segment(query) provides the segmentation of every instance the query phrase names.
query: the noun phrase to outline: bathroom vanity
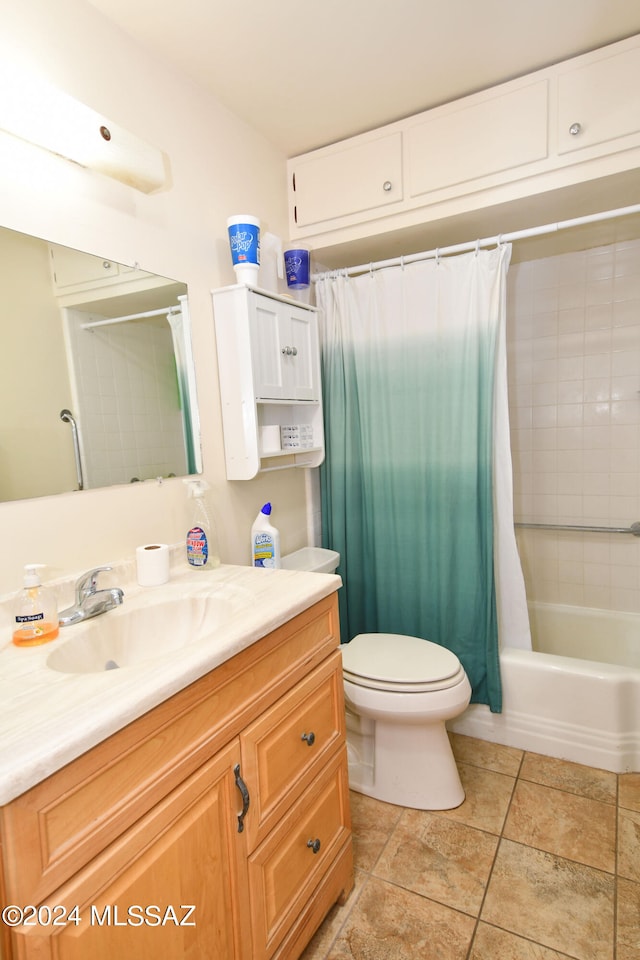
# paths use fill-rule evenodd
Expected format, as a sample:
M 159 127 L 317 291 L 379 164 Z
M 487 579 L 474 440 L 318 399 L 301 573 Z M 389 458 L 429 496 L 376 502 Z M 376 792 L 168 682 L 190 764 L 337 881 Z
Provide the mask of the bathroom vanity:
M 67 960 L 157 955 L 169 959 L 297 958 L 332 905 L 347 898 L 353 882 L 342 675 L 337 604 L 338 577 L 294 572 L 222 567 L 209 582 L 258 594 L 209 639 L 190 644 L 179 655 L 161 654 L 159 666 L 139 664 L 105 673 L 59 673 L 52 679 L 60 697 L 68 690 L 67 731 L 51 749 L 58 765 L 70 745 L 70 723 L 80 723 L 83 680 L 99 716 L 92 738 L 99 739 L 110 709 L 126 716 L 136 688 L 143 704 L 152 688 L 154 671 L 161 701 L 4 804 L 2 812 L 3 905 L 14 904 L 23 910 L 21 925 L 3 928 L 3 960 L 52 957 Z M 33 669 L 42 684 L 49 654 L 37 647 Z M 31 757 L 30 780 L 47 761 L 46 745 L 41 746 L 41 758 Z M 32 734 L 47 738 L 46 720 L 41 712 Z M 270 597 L 267 615 L 260 616 L 260 598 Z M 9 672 L 16 662 L 15 652 L 5 650 Z M 21 775 L 17 766 L 6 777 L 16 783 Z M 91 716 L 91 702 L 86 702 L 85 717 Z M 165 698 L 170 685 L 181 687 Z M 196 597 L 204 595 L 200 578 Z M 201 675 L 183 686 L 193 672 Z

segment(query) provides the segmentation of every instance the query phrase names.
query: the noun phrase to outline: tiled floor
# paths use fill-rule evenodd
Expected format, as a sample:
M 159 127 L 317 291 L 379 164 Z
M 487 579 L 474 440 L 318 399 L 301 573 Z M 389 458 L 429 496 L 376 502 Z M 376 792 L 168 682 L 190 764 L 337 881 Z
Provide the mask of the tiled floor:
M 355 863 L 355 887 L 345 906 L 335 906 L 304 953 L 303 960 L 607 960 L 638 960 L 640 956 L 640 773 L 619 775 L 453 734 L 452 741 L 466 794 L 465 802 L 453 811 L 432 813 L 388 805 L 352 792 L 351 797 Z

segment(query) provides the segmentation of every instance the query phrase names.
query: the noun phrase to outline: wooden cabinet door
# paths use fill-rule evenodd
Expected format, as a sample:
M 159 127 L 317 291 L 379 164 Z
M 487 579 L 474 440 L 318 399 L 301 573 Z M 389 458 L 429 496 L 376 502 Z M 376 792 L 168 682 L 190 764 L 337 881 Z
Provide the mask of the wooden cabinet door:
M 317 318 L 314 312 L 258 295 L 252 295 L 250 306 L 251 345 L 254 368 L 254 380 L 255 396 L 257 400 L 318 400 L 320 395 L 318 364 Z
M 158 960 L 248 960 L 251 956 L 244 843 L 244 833 L 238 833 L 238 814 L 242 804 L 233 769 L 239 762 L 239 746 L 236 740 L 197 771 L 63 887 L 39 907 L 39 918 L 46 921 L 48 909 L 59 921 L 63 918 L 52 908 L 61 904 L 72 919 L 64 924 L 23 925 L 13 931 L 14 960 L 118 960 Z
M 299 227 L 354 215 L 399 203 L 403 199 L 402 184 L 402 154 L 401 133 L 385 131 L 348 140 L 341 144 L 316 151 L 297 158 L 289 164 L 291 199 L 295 224 Z
M 563 154 L 601 144 L 608 144 L 607 151 L 612 149 L 610 141 L 640 133 L 640 101 L 637 94 L 640 83 L 640 47 L 636 41 L 628 49 L 620 50 L 620 45 L 616 45 L 616 52 L 611 51 L 579 67 L 570 67 L 558 77 L 558 152 Z

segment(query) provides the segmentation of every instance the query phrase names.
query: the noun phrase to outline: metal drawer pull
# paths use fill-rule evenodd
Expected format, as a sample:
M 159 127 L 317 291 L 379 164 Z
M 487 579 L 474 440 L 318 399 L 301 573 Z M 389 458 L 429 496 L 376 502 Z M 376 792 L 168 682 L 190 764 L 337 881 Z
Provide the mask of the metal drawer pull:
M 574 122 L 569 128 L 570 135 L 575 136 L 579 135 L 581 133 L 582 127 L 579 122 Z
M 313 732 L 307 733 L 303 733 L 300 740 L 306 741 L 308 746 L 312 746 L 315 741 L 315 734 Z
M 321 843 L 319 839 L 311 840 L 310 838 L 307 842 L 307 846 L 312 850 L 315 855 L 320 851 Z
M 293 346 L 284 346 L 281 350 L 282 355 L 289 356 L 297 356 L 298 352 L 297 347 Z
M 234 769 L 235 782 L 241 794 L 243 803 L 243 807 L 241 812 L 238 816 L 238 832 L 243 832 L 244 828 L 244 819 L 248 811 L 250 804 L 250 797 L 249 792 L 245 784 L 240 775 L 240 766 L 238 763 Z

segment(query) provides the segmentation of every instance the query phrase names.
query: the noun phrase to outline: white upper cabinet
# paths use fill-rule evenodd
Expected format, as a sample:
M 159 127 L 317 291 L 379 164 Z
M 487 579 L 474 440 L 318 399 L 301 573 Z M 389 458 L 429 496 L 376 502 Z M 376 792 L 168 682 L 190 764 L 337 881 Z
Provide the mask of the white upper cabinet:
M 547 157 L 548 148 L 547 123 L 548 80 L 541 80 L 518 89 L 466 98 L 456 105 L 435 109 L 408 123 L 405 133 L 405 146 L 407 170 L 407 196 L 416 197 L 454 185 L 461 190 L 470 189 L 482 178 L 514 169 Z
M 545 196 L 553 210 L 558 208 L 559 193 L 552 202 L 552 192 L 589 182 L 620 178 L 640 168 L 640 35 L 363 134 L 288 160 L 290 241 L 305 240 L 319 249 L 471 213 L 507 203 Z
M 320 388 L 316 373 L 318 362 L 316 315 L 298 306 L 251 293 L 249 308 L 251 350 L 253 358 L 255 400 L 318 400 L 320 395 Z
M 317 312 L 316 308 L 273 294 L 238 284 L 213 291 L 213 300 L 227 480 L 248 480 L 263 471 L 297 467 L 317 467 L 324 458 L 324 435 Z
M 610 148 L 612 141 L 640 134 L 640 46 L 627 47 L 626 42 L 593 55 L 581 66 L 570 66 L 558 76 L 558 152 L 562 154 L 602 144 Z
M 350 140 L 324 151 L 316 151 L 297 162 L 290 177 L 294 208 L 293 215 L 296 223 L 301 226 L 333 219 L 396 204 L 403 199 L 402 184 L 402 153 L 401 133 L 365 135 L 357 140 Z

